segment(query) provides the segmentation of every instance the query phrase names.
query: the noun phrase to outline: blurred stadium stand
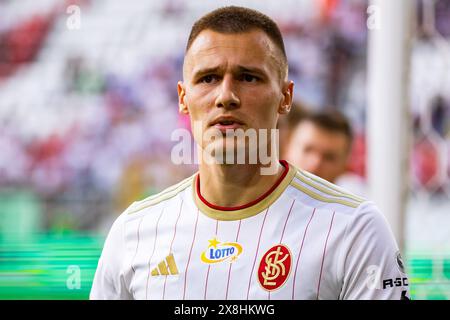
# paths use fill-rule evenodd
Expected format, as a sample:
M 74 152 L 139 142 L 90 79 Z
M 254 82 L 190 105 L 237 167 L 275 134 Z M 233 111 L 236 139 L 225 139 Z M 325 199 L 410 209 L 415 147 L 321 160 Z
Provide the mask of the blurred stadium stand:
M 184 47 L 190 25 L 200 15 L 224 3 L 220 1 L 140 1 L 100 0 L 58 1 L 0 0 L 0 299 L 86 299 L 106 232 L 115 218 L 131 202 L 154 193 L 194 172 L 196 166 L 177 166 L 168 161 L 174 142 L 170 140 L 172 131 L 180 127 L 189 128 L 188 118 L 178 115 L 176 85 L 180 79 Z M 412 297 L 418 299 L 450 299 L 450 49 L 450 4 L 441 0 L 434 5 L 435 29 L 430 31 L 421 1 L 417 1 L 418 26 L 411 59 L 411 115 L 414 125 L 411 129 L 410 197 L 408 213 L 406 262 L 410 277 Z M 367 27 L 367 1 L 316 1 L 298 0 L 279 6 L 277 1 L 233 1 L 266 12 L 276 19 L 283 32 L 290 64 L 290 75 L 296 84 L 295 97 L 317 108 L 336 106 L 351 119 L 356 135 L 350 171 L 365 179 L 365 84 Z M 81 8 L 81 29 L 71 30 L 67 26 L 67 7 L 73 4 Z M 72 290 L 67 287 L 67 268 L 74 265 L 81 268 L 81 288 Z

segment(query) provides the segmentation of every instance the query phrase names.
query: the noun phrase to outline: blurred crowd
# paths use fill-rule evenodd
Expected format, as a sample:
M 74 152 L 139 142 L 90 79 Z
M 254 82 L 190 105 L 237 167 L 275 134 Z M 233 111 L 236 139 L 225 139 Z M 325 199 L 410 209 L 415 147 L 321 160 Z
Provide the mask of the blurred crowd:
M 127 7 L 143 5 L 143 1 L 133 3 L 110 1 L 72 1 L 56 2 L 37 15 L 33 12 L 33 2 L 24 1 L 22 6 L 29 6 L 29 13 L 7 25 L 0 25 L 0 189 L 31 190 L 43 200 L 45 216 L 44 227 L 49 228 L 63 215 L 67 217 L 67 228 L 84 229 L 96 228 L 105 217 L 117 214 L 133 201 L 163 189 L 195 171 L 195 166 L 178 166 L 171 163 L 170 153 L 174 143 L 170 138 L 174 128 L 189 128 L 189 119 L 178 114 L 176 84 L 181 78 L 184 43 L 176 41 L 187 37 L 189 18 L 183 16 L 193 15 L 194 8 L 181 1 L 168 1 L 150 15 L 144 8 L 133 11 L 146 13 L 137 20 L 144 21 L 157 15 L 172 38 L 166 39 L 168 46 L 176 48 L 168 54 L 161 48 L 146 44 L 131 47 L 117 39 L 116 47 L 98 48 L 89 31 L 84 34 L 87 50 L 67 51 L 59 41 L 73 37 L 66 27 L 64 6 L 75 3 L 80 6 L 85 24 L 104 21 L 101 11 L 112 4 L 126 11 Z M 355 134 L 348 171 L 365 178 L 365 114 L 366 110 L 365 79 L 367 48 L 367 1 L 310 1 L 314 14 L 306 18 L 296 15 L 275 17 L 283 32 L 290 66 L 290 76 L 296 84 L 294 91 L 296 99 L 317 109 L 336 108 L 350 119 Z M 450 87 L 433 90 L 434 99 L 411 95 L 413 149 L 411 160 L 412 189 L 450 194 Z M 426 50 L 433 42 L 436 36 L 422 30 L 423 15 L 419 15 L 414 60 L 418 67 L 412 66 L 412 93 L 425 85 L 418 80 L 428 71 L 420 61 L 429 61 L 436 50 Z M 435 1 L 436 34 L 450 42 L 450 6 L 448 1 Z M 106 51 L 123 53 L 134 49 L 132 67 L 120 66 L 95 58 L 91 51 Z M 24 79 L 45 83 L 52 79 L 53 87 L 41 92 L 25 91 Z M 62 66 L 48 79 L 38 71 L 59 62 Z M 0 17 L 7 8 L 20 5 L 15 1 L 0 0 Z M 161 29 L 143 25 L 144 32 L 157 36 Z M 50 52 L 57 52 L 59 45 L 61 53 L 58 62 L 52 62 Z M 95 31 L 108 38 L 111 31 L 106 28 Z M 434 78 L 428 86 L 438 85 L 445 80 Z M 438 59 L 433 68 L 446 67 Z M 442 61 L 450 61 L 449 54 Z M 421 13 L 421 0 L 417 7 Z

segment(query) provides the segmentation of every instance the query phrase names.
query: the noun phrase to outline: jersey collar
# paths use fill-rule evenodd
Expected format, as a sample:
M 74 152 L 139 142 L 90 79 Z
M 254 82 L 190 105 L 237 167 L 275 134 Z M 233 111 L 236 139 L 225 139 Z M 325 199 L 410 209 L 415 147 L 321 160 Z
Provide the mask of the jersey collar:
M 271 188 L 260 197 L 244 205 L 233 207 L 227 207 L 217 206 L 207 201 L 200 193 L 200 178 L 199 173 L 194 177 L 193 190 L 193 195 L 196 206 L 207 216 L 216 220 L 233 221 L 248 218 L 257 214 L 264 210 L 277 200 L 291 182 L 295 175 L 296 169 L 285 160 L 280 160 L 280 164 L 284 167 L 284 172 Z

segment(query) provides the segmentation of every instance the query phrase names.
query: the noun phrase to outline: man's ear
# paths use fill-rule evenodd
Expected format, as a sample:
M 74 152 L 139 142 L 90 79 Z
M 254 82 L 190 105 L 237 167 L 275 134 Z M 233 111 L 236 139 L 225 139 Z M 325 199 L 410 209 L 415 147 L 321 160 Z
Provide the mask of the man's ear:
M 178 102 L 179 106 L 179 113 L 187 115 L 189 114 L 188 108 L 185 102 L 185 89 L 183 84 L 180 80 L 177 85 L 178 96 L 179 98 Z
M 278 111 L 281 114 L 285 114 L 289 113 L 292 105 L 293 99 L 293 93 L 294 83 L 293 81 L 289 81 L 284 84 L 283 89 L 283 96 L 279 106 Z

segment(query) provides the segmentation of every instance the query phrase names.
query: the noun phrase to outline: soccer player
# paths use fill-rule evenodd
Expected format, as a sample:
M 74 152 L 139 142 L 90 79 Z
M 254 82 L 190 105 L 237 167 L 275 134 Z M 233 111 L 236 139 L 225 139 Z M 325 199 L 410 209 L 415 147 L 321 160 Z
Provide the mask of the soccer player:
M 385 220 L 374 204 L 351 194 L 305 171 L 299 170 L 285 161 L 251 163 L 247 154 L 243 163 L 200 162 L 197 173 L 158 194 L 132 204 L 114 223 L 105 242 L 90 294 L 90 299 L 401 299 L 409 296 L 407 279 L 397 245 Z M 288 80 L 288 66 L 282 37 L 276 24 L 268 17 L 256 11 L 239 7 L 224 7 L 207 14 L 194 24 L 188 40 L 183 67 L 183 81 L 178 84 L 180 112 L 189 114 L 194 129 L 194 138 L 202 150 L 231 144 L 236 138 L 227 134 L 231 131 L 275 129 L 279 116 L 289 112 L 293 96 L 293 83 Z M 273 138 L 268 138 L 257 149 L 272 149 Z M 216 135 L 214 140 L 204 139 L 205 135 Z M 275 170 L 263 171 L 273 165 Z M 243 148 L 250 152 L 250 146 Z

